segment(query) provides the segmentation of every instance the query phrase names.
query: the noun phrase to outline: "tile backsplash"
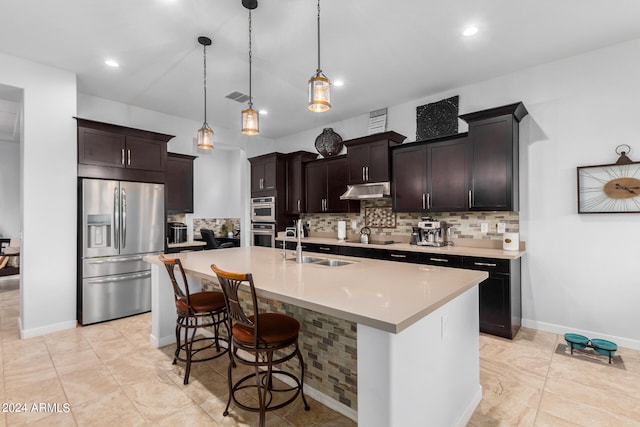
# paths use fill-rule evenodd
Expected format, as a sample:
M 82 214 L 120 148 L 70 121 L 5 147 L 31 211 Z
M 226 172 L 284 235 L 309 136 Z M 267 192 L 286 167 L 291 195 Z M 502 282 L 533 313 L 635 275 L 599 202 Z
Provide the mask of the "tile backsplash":
M 360 212 L 347 214 L 308 214 L 302 215 L 302 219 L 310 222 L 310 233 L 337 233 L 338 220 L 343 220 L 347 221 L 347 233 L 358 234 L 360 229 L 366 225 L 370 228 L 373 235 L 393 237 L 397 241 L 405 240 L 408 242 L 412 229 L 424 214 L 419 212 L 401 213 L 395 213 L 391 211 L 391 201 L 387 199 L 380 199 L 376 200 L 362 200 Z M 519 213 L 510 211 L 504 212 L 493 212 L 454 212 L 430 213 L 429 216 L 433 219 L 446 222 L 447 226 L 451 228 L 452 237 L 459 239 L 502 240 L 502 234 L 497 233 L 497 223 L 505 223 L 506 232 L 519 232 Z M 481 223 L 487 223 L 489 231 L 484 234 L 481 230 Z M 355 220 L 355 227 L 351 226 Z
M 192 218 L 192 231 L 196 236 L 200 234 L 200 229 L 205 228 L 213 230 L 216 237 L 227 237 L 228 231 L 240 230 L 240 218 Z M 168 222 L 182 222 L 188 224 L 188 222 L 185 214 L 169 214 L 167 218 Z M 223 226 L 227 228 L 223 233 Z

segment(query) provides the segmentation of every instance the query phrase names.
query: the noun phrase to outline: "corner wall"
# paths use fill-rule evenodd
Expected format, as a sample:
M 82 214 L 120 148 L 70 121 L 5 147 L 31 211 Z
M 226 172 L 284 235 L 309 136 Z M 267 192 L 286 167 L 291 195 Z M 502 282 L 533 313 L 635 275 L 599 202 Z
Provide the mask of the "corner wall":
M 76 323 L 76 187 L 77 165 L 76 128 L 74 117 L 76 113 L 76 81 L 75 74 L 11 56 L 0 54 L 0 83 L 24 89 L 23 107 L 24 111 L 21 144 L 21 189 L 22 199 L 20 208 L 22 220 L 20 307 L 20 334 L 25 338 L 74 327 Z

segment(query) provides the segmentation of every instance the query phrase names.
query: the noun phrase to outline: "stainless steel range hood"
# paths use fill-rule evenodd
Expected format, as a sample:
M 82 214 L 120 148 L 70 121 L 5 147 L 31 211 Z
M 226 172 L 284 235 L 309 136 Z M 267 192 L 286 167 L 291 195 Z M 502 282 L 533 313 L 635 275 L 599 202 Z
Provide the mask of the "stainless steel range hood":
M 352 200 L 375 199 L 379 198 L 390 197 L 390 182 L 378 182 L 376 183 L 371 183 L 352 185 L 347 185 L 347 190 L 344 194 L 340 196 L 340 200 Z

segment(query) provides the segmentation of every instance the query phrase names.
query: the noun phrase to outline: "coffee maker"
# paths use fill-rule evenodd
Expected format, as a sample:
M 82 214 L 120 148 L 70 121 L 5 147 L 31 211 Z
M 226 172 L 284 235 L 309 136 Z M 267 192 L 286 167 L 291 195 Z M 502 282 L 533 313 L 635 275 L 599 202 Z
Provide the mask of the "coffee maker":
M 410 243 L 419 246 L 426 246 L 441 247 L 447 245 L 446 223 L 443 221 L 428 220 L 418 221 L 417 226 L 414 226 Z

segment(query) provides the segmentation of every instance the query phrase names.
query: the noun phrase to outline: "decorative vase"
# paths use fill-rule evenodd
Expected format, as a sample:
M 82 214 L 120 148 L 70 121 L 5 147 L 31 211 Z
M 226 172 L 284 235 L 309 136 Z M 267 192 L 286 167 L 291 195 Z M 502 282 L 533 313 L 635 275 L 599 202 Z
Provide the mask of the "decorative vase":
M 324 157 L 330 157 L 339 154 L 343 148 L 343 144 L 341 136 L 334 132 L 332 128 L 324 128 L 322 133 L 316 138 L 315 143 L 315 147 L 318 152 Z

